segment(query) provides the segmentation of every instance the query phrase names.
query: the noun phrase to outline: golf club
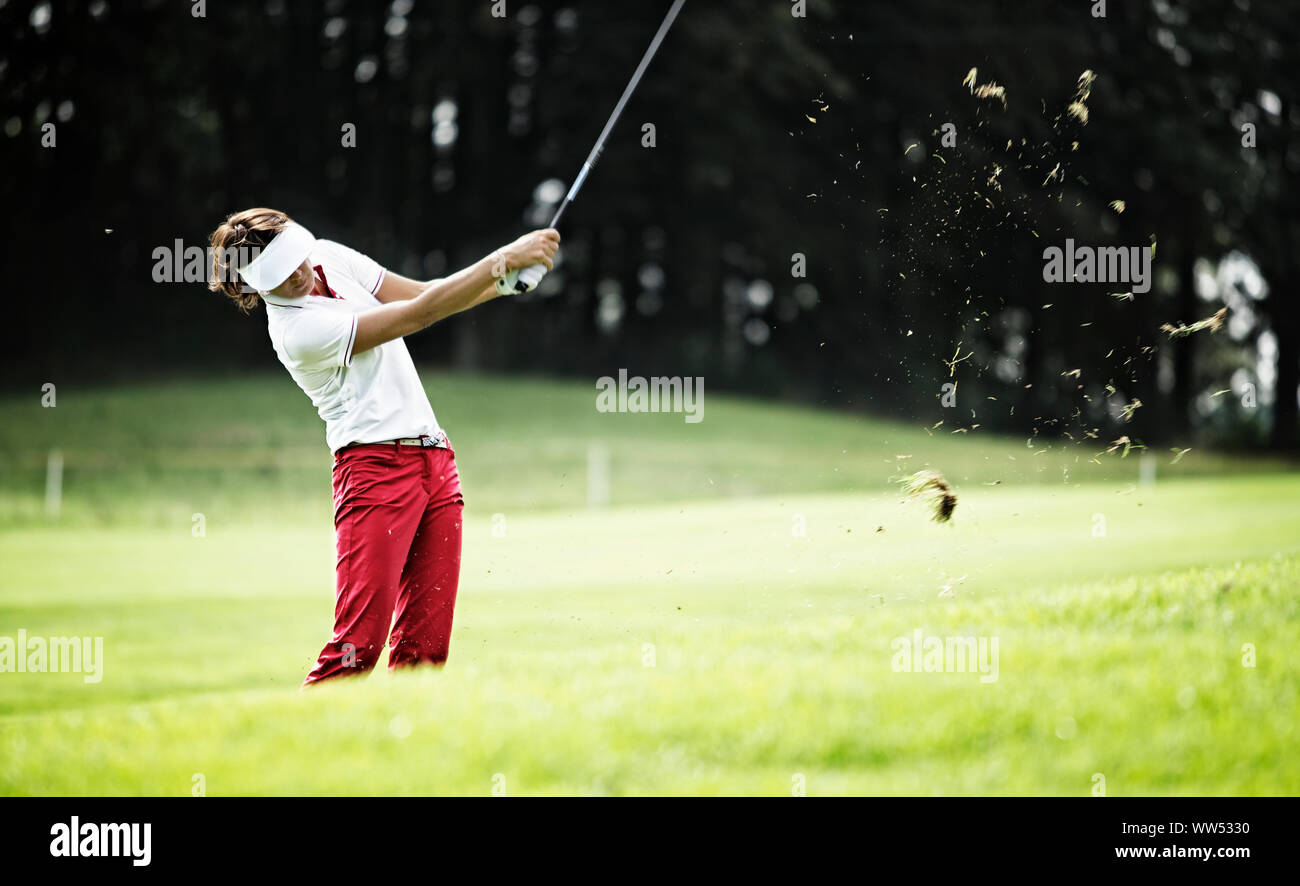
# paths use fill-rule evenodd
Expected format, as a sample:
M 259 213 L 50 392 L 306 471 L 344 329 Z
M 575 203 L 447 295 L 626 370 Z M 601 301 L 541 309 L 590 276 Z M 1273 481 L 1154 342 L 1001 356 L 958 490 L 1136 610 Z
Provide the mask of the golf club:
M 664 38 L 686 0 L 675 0 L 642 58 L 569 191 L 553 217 L 548 227 L 555 228 L 568 206 L 574 201 L 589 174 L 599 159 L 606 141 Z M 525 268 L 513 270 L 496 281 L 497 291 L 504 295 L 530 291 L 538 285 L 546 273 L 546 267 L 540 263 Z

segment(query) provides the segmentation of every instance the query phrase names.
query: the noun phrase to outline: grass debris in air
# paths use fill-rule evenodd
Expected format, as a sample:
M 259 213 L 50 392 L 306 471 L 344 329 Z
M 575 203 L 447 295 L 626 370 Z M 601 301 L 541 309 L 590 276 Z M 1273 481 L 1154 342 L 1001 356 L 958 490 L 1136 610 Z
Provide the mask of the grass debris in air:
M 1222 326 L 1227 316 L 1228 308 L 1224 307 L 1211 316 L 1191 324 L 1180 324 L 1176 325 L 1165 323 L 1159 329 L 1173 338 L 1185 337 L 1208 328 L 1213 333 L 1218 331 Z
M 904 478 L 901 482 L 908 501 L 919 499 L 928 500 L 933 510 L 932 519 L 936 522 L 946 522 L 951 518 L 957 503 L 957 497 L 941 474 L 934 471 L 922 470 Z

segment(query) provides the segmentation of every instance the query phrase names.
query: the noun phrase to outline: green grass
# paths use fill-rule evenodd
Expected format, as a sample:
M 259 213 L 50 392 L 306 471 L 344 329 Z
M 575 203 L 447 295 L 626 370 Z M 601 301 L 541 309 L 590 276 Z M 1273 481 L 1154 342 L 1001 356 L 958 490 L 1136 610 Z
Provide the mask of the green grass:
M 432 399 L 457 448 L 468 492 L 464 568 L 450 663 L 440 672 L 384 674 L 300 694 L 296 689 L 328 632 L 334 597 L 327 461 L 317 418 L 283 378 L 61 393 L 57 409 L 33 414 L 29 403 L 1 402 L 0 635 L 103 636 L 103 682 L 71 674 L 0 674 L 0 794 L 188 794 L 198 772 L 209 794 L 488 794 L 502 782 L 508 794 L 787 794 L 800 776 L 808 793 L 1087 794 L 1100 772 L 1109 794 L 1298 794 L 1300 599 L 1300 474 L 1195 451 L 1174 467 L 1162 456 L 1156 486 L 1137 488 L 1134 458 L 1092 464 L 1073 446 L 1034 455 L 1022 441 L 946 435 L 854 417 L 709 397 L 701 425 L 672 416 L 596 415 L 587 386 L 426 375 Z M 997 638 L 998 680 L 984 684 L 975 673 L 896 673 L 893 639 L 922 635 Z M 890 483 L 902 453 L 908 470 L 934 466 L 954 482 L 960 500 L 952 524 L 936 525 Z M 56 524 L 36 514 L 45 449 L 57 438 L 69 464 L 65 517 Z M 585 508 L 585 445 L 597 434 L 610 447 L 615 506 Z M 68 436 L 79 412 L 102 432 L 92 441 Z M 191 512 L 206 514 L 206 535 L 191 535 Z
M 423 377 L 440 421 L 456 448 L 468 499 L 486 513 L 585 506 L 588 449 L 594 441 L 609 451 L 613 503 L 628 504 L 814 492 L 882 492 L 892 477 L 933 466 L 955 484 L 1018 483 L 1137 482 L 1138 457 L 1103 454 L 1102 442 L 1069 443 L 951 432 L 961 421 L 955 410 L 937 410 L 938 429 L 805 408 L 714 396 L 706 389 L 703 422 L 687 424 L 681 414 L 604 414 L 595 412 L 595 386 L 529 379 L 461 376 L 425 371 Z M 308 399 L 282 373 L 198 384 L 180 379 L 108 390 L 59 387 L 56 407 L 43 409 L 39 395 L 0 398 L 0 527 L 29 525 L 42 519 L 47 453 L 57 447 L 65 462 L 63 525 L 188 525 L 193 514 L 280 523 L 328 519 L 331 503 L 327 480 L 330 462 L 322 425 Z M 1194 448 L 1175 465 L 1168 449 L 1154 450 L 1160 479 L 1238 472 L 1278 472 L 1297 467 L 1281 460 L 1243 460 Z

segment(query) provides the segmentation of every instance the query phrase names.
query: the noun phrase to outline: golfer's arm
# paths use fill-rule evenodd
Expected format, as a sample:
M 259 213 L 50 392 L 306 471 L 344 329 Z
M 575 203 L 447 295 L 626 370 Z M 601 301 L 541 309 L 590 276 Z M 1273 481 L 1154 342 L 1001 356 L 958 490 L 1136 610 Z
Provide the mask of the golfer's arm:
M 429 281 L 418 281 L 385 271 L 385 277 L 375 297 L 382 303 L 388 303 L 413 299 L 426 289 L 440 282 L 440 278 Z M 473 307 L 499 296 L 494 284 L 489 284 L 468 307 Z
M 492 288 L 494 293 L 492 269 L 495 262 L 492 256 L 486 256 L 474 264 L 449 277 L 433 281 L 412 297 L 399 298 L 358 314 L 353 354 L 358 354 L 384 343 L 416 332 L 485 300 L 486 290 Z M 380 292 L 388 285 L 387 279 Z
M 495 280 L 480 293 L 476 297 L 467 308 L 472 308 L 496 298 L 501 297 L 501 293 L 496 290 Z

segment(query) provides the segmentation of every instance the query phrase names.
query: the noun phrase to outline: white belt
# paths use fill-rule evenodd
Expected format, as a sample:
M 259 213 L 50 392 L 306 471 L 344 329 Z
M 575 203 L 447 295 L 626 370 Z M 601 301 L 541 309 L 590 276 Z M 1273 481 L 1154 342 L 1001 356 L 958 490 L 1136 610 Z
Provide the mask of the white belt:
M 345 448 L 362 445 L 398 445 L 424 447 L 449 448 L 445 433 L 440 433 L 435 437 L 424 436 L 413 438 L 404 438 L 376 441 L 369 441 L 365 443 L 356 442 L 350 443 Z

